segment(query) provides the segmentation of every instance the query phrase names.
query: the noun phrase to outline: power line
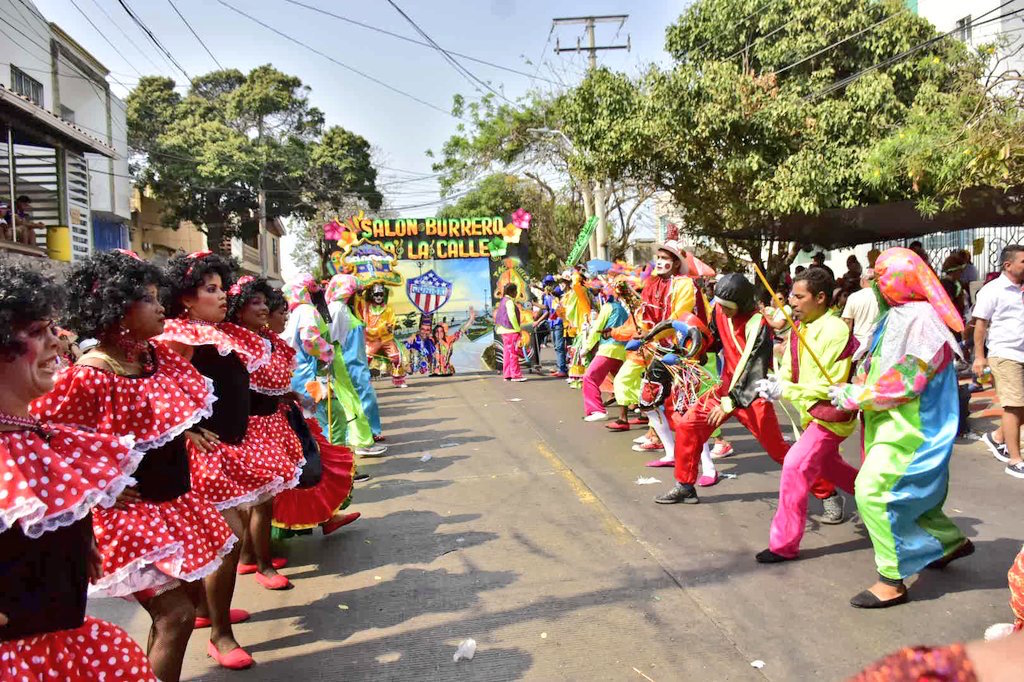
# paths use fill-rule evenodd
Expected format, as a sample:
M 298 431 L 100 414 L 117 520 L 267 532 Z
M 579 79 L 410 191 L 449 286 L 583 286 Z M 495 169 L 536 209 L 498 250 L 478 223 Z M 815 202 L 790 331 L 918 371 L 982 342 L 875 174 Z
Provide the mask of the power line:
M 433 48 L 430 43 L 424 42 L 362 22 L 295 0 L 285 0 L 285 2 L 305 8 L 311 11 L 379 33 L 416 45 Z M 538 77 L 526 72 L 482 59 L 450 50 L 446 50 L 449 54 L 497 69 L 532 78 Z M 538 78 L 550 83 L 555 84 L 555 81 L 545 78 Z
M 115 27 L 135 49 L 153 67 L 155 71 L 160 72 L 161 69 L 156 64 L 138 45 L 127 33 L 100 4 L 98 0 L 91 0 L 93 3 Z
M 733 26 L 731 28 L 735 30 L 745 23 L 749 19 L 759 13 L 769 5 L 777 0 L 767 0 L 757 7 L 754 11 L 742 18 Z M 692 52 L 698 52 L 711 43 L 715 38 L 720 37 L 720 32 L 697 47 L 687 51 L 681 56 L 679 61 L 685 60 Z
M 182 21 L 218 67 L 219 69 L 223 70 L 224 68 L 217 59 L 209 48 L 178 8 L 173 0 L 168 0 L 168 2 Z
M 553 23 L 550 29 L 539 59 L 538 59 L 534 73 L 531 77 L 533 79 L 538 79 L 538 75 L 548 48 L 550 45 L 552 37 L 554 33 L 555 26 Z M 548 79 L 539 79 L 544 80 L 550 83 L 556 83 Z
M 119 4 L 129 16 L 136 25 L 148 38 L 186 78 L 191 83 L 193 79 L 173 56 L 168 49 L 164 47 L 154 34 L 136 13 L 132 9 L 128 4 L 126 0 L 117 0 Z
M 877 22 L 861 30 L 827 46 L 798 61 L 794 62 L 774 71 L 777 75 L 802 64 L 852 39 L 883 25 L 901 14 L 910 10 L 905 6 L 899 10 Z
M 115 44 L 102 32 L 89 15 L 84 12 L 76 0 L 69 0 L 75 8 L 86 20 L 100 36 L 103 40 L 107 42 L 117 55 L 137 73 L 141 79 L 142 73 L 135 67 L 133 63 L 126 59 Z M 111 76 L 112 80 L 127 89 L 131 90 L 117 79 Z
M 223 0 L 217 0 L 218 3 L 258 24 L 268 30 L 328 60 L 337 65 L 400 95 L 404 96 L 439 112 L 451 116 L 451 112 L 409 93 L 394 87 L 387 83 L 342 62 L 314 47 L 294 37 L 284 33 L 251 15 L 235 7 Z
M 726 57 L 726 61 L 730 60 L 749 49 L 756 43 L 767 38 L 768 38 L 782 30 L 794 22 L 798 17 L 794 16 L 793 18 L 766 34 L 758 36 L 749 44 L 738 50 L 732 54 Z
M 496 95 L 510 104 L 515 104 L 503 94 L 495 89 L 489 84 L 479 78 L 460 63 L 448 52 L 438 44 L 405 12 L 398 5 L 394 0 L 387 0 L 388 3 L 429 43 L 461 74 L 468 79 L 471 85 L 475 82 L 487 90 Z

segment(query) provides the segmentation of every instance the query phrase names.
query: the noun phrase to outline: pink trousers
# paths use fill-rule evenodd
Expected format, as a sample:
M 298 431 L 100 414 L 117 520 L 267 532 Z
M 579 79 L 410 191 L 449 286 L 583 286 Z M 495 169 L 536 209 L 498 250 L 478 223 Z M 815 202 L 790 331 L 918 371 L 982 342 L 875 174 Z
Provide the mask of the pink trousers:
M 522 376 L 519 359 L 519 350 L 518 345 L 520 338 L 520 333 L 510 333 L 506 334 L 502 334 L 503 352 L 503 376 L 507 379 L 516 379 Z
M 808 495 L 813 481 L 823 478 L 850 494 L 854 494 L 854 484 L 858 471 L 843 460 L 838 448 L 844 439 L 812 421 L 797 442 L 792 446 L 784 459 L 780 487 L 778 508 L 771 524 L 769 549 L 777 554 L 792 558 L 798 555 L 799 547 L 806 525 Z
M 593 414 L 606 412 L 602 398 L 601 385 L 609 374 L 614 375 L 623 364 L 623 360 L 597 355 L 590 363 L 582 379 L 582 387 L 585 416 Z

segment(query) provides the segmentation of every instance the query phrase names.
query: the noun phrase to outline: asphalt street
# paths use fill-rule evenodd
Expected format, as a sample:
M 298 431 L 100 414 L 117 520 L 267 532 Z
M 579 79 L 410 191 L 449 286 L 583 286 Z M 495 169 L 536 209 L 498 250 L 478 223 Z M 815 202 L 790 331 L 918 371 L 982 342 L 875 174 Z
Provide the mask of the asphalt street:
M 738 453 L 721 462 L 721 471 L 736 475 L 701 493 L 701 505 L 655 506 L 653 496 L 671 486 L 671 469 L 644 469 L 650 456 L 630 451 L 630 440 L 641 432 L 611 434 L 599 424 L 583 422 L 581 395 L 553 378 L 508 385 L 495 375 L 470 374 L 448 378 L 413 378 L 405 391 L 378 384 L 390 449 L 388 456 L 360 463 L 374 478 L 357 486 L 353 506 L 364 518 L 329 537 L 307 536 L 282 545 L 294 589 L 274 593 L 241 576 L 233 605 L 253 611 L 253 620 L 237 626 L 236 635 L 258 662 L 249 672 L 219 671 L 205 655 L 204 631 L 194 633 L 185 664 L 185 679 L 212 680 L 841 680 L 872 660 L 905 644 L 946 642 L 980 637 L 989 624 L 1010 620 L 1005 574 L 1022 541 L 1018 507 L 1021 482 L 1006 475 L 979 442 L 964 442 L 955 449 L 947 511 L 977 544 L 976 555 L 912 582 L 910 604 L 880 612 L 853 610 L 847 599 L 873 581 L 873 559 L 867 535 L 856 519 L 839 527 L 810 523 L 800 561 L 771 566 L 756 565 L 753 554 L 767 546 L 768 526 L 776 504 L 779 468 L 737 424 L 725 428 Z M 92 601 L 91 612 L 124 625 L 139 642 L 145 642 L 148 618 L 137 605 L 123 601 Z M 458 643 L 474 638 L 478 648 L 472 661 L 452 661 Z M 853 437 L 843 451 L 851 463 L 859 458 Z M 660 478 L 659 484 L 637 485 L 639 476 Z

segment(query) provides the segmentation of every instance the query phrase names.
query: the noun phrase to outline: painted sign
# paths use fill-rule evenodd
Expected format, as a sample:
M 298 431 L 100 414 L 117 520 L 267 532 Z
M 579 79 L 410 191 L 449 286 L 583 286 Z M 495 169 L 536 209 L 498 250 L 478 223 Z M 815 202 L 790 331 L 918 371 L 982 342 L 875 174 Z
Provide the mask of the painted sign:
M 445 304 L 451 297 L 453 290 L 453 282 L 442 279 L 433 269 L 424 274 L 407 280 L 406 287 L 407 296 L 415 308 L 425 315 L 431 315 Z

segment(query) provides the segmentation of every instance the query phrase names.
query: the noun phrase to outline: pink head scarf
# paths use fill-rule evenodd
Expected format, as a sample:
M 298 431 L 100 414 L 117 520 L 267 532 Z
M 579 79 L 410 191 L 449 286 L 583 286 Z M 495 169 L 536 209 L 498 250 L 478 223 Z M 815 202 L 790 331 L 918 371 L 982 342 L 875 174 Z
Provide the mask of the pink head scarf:
M 287 283 L 282 288 L 282 292 L 289 305 L 289 311 L 293 311 L 297 307 L 301 305 L 312 305 L 311 293 L 319 290 L 319 284 L 311 274 L 306 273 L 302 273 L 293 280 Z
M 885 250 L 877 259 L 874 268 L 878 287 L 885 301 L 891 306 L 897 306 L 916 301 L 927 301 L 935 310 L 947 326 L 957 332 L 962 332 L 964 328 L 963 320 L 931 268 L 913 251 L 899 246 Z
M 358 289 L 358 282 L 354 275 L 347 274 L 337 274 L 332 277 L 328 284 L 325 292 L 325 296 L 327 303 L 331 303 L 335 301 L 347 302 Z

